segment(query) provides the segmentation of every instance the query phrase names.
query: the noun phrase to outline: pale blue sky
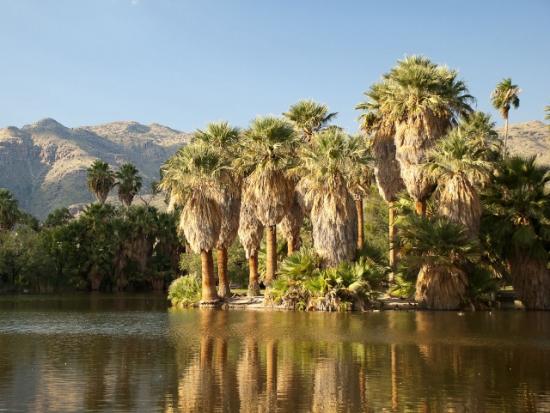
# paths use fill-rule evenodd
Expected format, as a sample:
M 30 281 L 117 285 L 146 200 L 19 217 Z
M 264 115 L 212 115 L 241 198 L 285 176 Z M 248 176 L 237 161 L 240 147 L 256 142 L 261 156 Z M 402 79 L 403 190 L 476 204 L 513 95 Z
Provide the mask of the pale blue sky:
M 550 0 L 376 1 L 241 0 L 0 0 L 0 48 L 2 55 L 0 66 L 0 126 L 25 124 L 50 116 L 70 127 L 120 120 L 134 120 L 144 123 L 156 122 L 187 131 L 204 126 L 208 121 L 224 119 L 243 127 L 256 115 L 282 112 L 300 98 L 312 98 L 329 105 L 331 110 L 339 112 L 338 123 L 353 132 L 357 129 L 355 105 L 362 99 L 362 93 L 400 58 L 408 54 L 422 54 L 459 70 L 477 99 L 479 110 L 490 111 L 489 94 L 497 81 L 509 76 L 523 88 L 520 109 L 511 114 L 512 122 L 543 118 L 543 106 L 550 104 Z

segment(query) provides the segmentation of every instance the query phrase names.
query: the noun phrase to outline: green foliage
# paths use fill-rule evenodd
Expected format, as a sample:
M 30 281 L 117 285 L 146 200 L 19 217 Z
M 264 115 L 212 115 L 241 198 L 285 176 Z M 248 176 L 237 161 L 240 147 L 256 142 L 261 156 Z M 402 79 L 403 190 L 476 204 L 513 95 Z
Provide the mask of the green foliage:
M 382 264 L 387 265 L 388 263 L 387 251 L 389 243 L 388 234 L 388 205 L 380 196 L 376 187 L 371 185 L 364 207 L 365 215 L 365 245 L 362 251 L 359 251 L 359 256 L 367 256 Z
M 520 104 L 519 95 L 521 91 L 517 85 L 513 84 L 511 78 L 506 78 L 499 82 L 494 90 L 491 95 L 491 101 L 493 105 L 501 114 L 504 119 L 508 119 L 508 114 L 511 107 L 517 109 Z
M 110 191 L 113 187 L 115 183 L 115 175 L 110 166 L 105 162 L 98 159 L 87 169 L 87 184 L 89 189 L 96 197 L 99 203 L 104 204 Z
M 174 307 L 188 307 L 196 305 L 200 301 L 201 295 L 201 282 L 200 277 L 195 274 L 197 273 L 193 273 L 186 276 L 183 276 L 176 279 L 171 283 L 168 289 L 168 298 Z
M 12 194 L 6 189 L 0 188 L 0 231 L 4 231 L 11 230 L 19 218 L 20 214 L 17 200 L 13 198 Z
M 124 163 L 115 174 L 116 180 L 116 184 L 118 187 L 118 196 L 120 201 L 127 207 L 131 204 L 133 199 L 139 192 L 142 186 L 142 179 L 136 167 L 130 163 Z

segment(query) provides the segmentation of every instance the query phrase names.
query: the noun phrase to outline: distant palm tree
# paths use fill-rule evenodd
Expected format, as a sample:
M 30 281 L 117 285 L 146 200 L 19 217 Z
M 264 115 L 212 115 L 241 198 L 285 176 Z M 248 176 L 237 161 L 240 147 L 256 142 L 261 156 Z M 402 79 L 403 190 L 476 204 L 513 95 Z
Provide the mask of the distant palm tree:
M 288 112 L 282 113 L 286 118 L 291 121 L 298 133 L 301 134 L 304 141 L 309 142 L 314 133 L 318 132 L 337 116 L 336 112 L 331 113 L 326 105 L 320 104 L 311 100 L 302 100 L 288 108 Z
M 505 134 L 503 151 L 506 156 L 507 152 L 508 128 L 509 119 L 509 112 L 512 107 L 516 109 L 519 107 L 520 103 L 519 95 L 522 91 L 518 86 L 513 84 L 511 78 L 505 78 L 496 86 L 491 95 L 492 104 L 500 113 L 505 122 Z
M 504 160 L 493 177 L 492 185 L 488 187 L 483 199 L 486 210 L 483 220 L 483 226 L 486 230 L 485 238 L 491 250 L 495 251 L 499 260 L 504 260 L 508 263 L 512 282 L 514 289 L 525 306 L 529 309 L 550 309 L 550 271 L 547 265 L 549 261 L 550 231 L 550 192 L 548 188 L 550 181 L 550 170 L 546 167 L 536 165 L 535 158 L 508 157 Z
M 12 196 L 11 192 L 4 188 L 0 188 L 0 231 L 8 231 L 12 229 L 17 222 L 20 215 L 20 213 L 17 200 Z
M 124 163 L 115 174 L 116 180 L 116 185 L 118 185 L 118 195 L 119 199 L 126 207 L 130 206 L 134 198 L 140 190 L 142 186 L 142 179 L 136 167 L 130 163 Z
M 266 252 L 267 256 L 266 271 L 264 281 L 268 286 L 275 277 L 277 269 L 276 232 L 276 225 L 280 223 L 291 205 L 294 189 L 294 181 L 290 175 L 290 171 L 296 162 L 295 151 L 297 142 L 292 126 L 284 120 L 274 117 L 261 117 L 254 120 L 244 135 L 244 139 L 241 143 L 236 164 L 244 177 L 243 192 L 247 193 L 256 217 L 266 229 Z
M 216 245 L 217 251 L 217 263 L 219 283 L 218 284 L 218 295 L 222 298 L 230 296 L 230 284 L 227 266 L 228 266 L 228 257 L 227 250 L 236 238 L 239 225 L 239 216 L 241 204 L 241 178 L 235 173 L 229 173 L 228 169 L 226 173 L 228 185 L 221 188 L 222 195 L 219 206 L 222 220 L 221 228 L 219 238 Z M 224 157 L 224 163 L 228 164 L 232 162 L 236 155 L 236 149 L 240 136 L 240 132 L 238 128 L 230 126 L 228 122 L 217 122 L 208 124 L 205 130 L 197 130 L 194 135 L 194 140 L 198 141 L 217 149 L 221 156 Z
M 476 262 L 479 257 L 479 246 L 476 240 L 472 239 L 466 228 L 443 217 L 428 218 L 411 215 L 400 222 L 400 230 L 404 260 L 409 265 L 416 266 L 420 268 L 416 283 L 415 300 L 429 309 L 445 310 L 458 309 L 465 300 L 468 284 L 468 280 L 465 268 L 469 263 Z
M 100 204 L 104 204 L 108 195 L 115 183 L 115 175 L 108 164 L 98 159 L 87 169 L 87 183 L 89 190 L 93 193 Z
M 355 146 L 344 132 L 334 129 L 330 129 L 315 135 L 310 146 L 302 147 L 300 151 L 300 164 L 298 171 L 304 183 L 305 192 L 304 196 L 306 203 L 311 204 L 311 217 L 314 245 L 315 250 L 328 266 L 334 266 L 343 261 L 352 260 L 355 255 L 357 236 L 357 215 L 353 199 L 348 189 L 349 171 L 349 164 L 366 164 L 365 148 Z
M 384 76 L 382 82 L 375 84 L 366 94 L 369 99 L 370 109 L 388 125 L 395 125 L 395 135 L 396 157 L 400 164 L 401 174 L 409 195 L 416 201 L 416 209 L 419 214 L 425 214 L 426 201 L 435 185 L 425 173 L 422 166 L 430 149 L 461 116 L 469 114 L 472 110 L 470 104 L 473 100 L 464 82 L 457 79 L 459 73 L 444 66 L 435 64 L 425 57 L 411 56 L 402 60 Z
M 546 120 L 550 121 L 550 105 L 549 105 L 545 107 L 545 120 Z
M 201 303 L 206 305 L 214 304 L 220 300 L 216 291 L 212 251 L 218 242 L 222 224 L 222 219 L 219 206 L 222 195 L 221 188 L 229 182 L 226 173 L 227 165 L 223 156 L 215 149 L 203 143 L 197 142 L 184 147 L 165 163 L 159 187 L 170 195 L 170 209 L 180 206 L 181 211 L 179 227 L 183 232 L 193 252 L 201 254 L 202 280 L 202 296 Z

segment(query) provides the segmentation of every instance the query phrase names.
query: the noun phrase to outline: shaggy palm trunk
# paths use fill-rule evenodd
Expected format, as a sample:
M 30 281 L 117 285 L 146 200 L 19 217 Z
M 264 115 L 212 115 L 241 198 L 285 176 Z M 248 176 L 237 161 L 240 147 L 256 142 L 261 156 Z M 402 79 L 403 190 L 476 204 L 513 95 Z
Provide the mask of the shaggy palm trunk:
M 532 310 L 545 310 L 550 309 L 550 272 L 546 266 L 546 261 L 530 257 L 526 251 L 518 251 L 510 258 L 510 265 L 513 287 L 518 297 L 527 309 Z
M 467 286 L 467 276 L 463 271 L 457 268 L 451 268 L 426 264 L 421 269 L 418 275 L 416 286 L 415 300 L 426 308 L 437 310 L 452 310 L 460 308 L 466 294 Z
M 276 277 L 277 265 L 277 250 L 276 229 L 276 225 L 266 227 L 266 273 L 264 283 L 269 286 Z
M 213 259 L 211 250 L 202 250 L 201 253 L 202 286 L 202 291 L 201 304 L 206 305 L 213 304 L 219 301 L 215 286 L 214 271 Z
M 288 256 L 292 255 L 295 251 L 295 242 L 293 237 L 288 237 L 287 240 L 287 256 Z
M 259 277 L 258 270 L 258 257 L 257 253 L 253 253 L 248 259 L 249 271 L 249 280 L 248 291 L 247 296 L 256 296 L 260 295 Z
M 363 204 L 363 200 L 364 199 L 360 198 L 355 201 L 355 205 L 357 213 L 357 250 L 361 250 L 364 246 L 364 217 Z
M 415 208 L 417 215 L 424 216 L 426 215 L 426 201 L 421 201 L 417 200 L 416 202 L 415 200 Z
M 396 231 L 397 229 L 395 223 L 396 216 L 396 212 L 393 201 L 390 201 L 388 207 L 388 224 L 389 222 L 388 228 L 389 250 L 389 265 L 392 271 L 390 275 L 390 281 L 393 281 L 393 271 L 395 271 L 397 263 L 397 246 Z
M 218 296 L 223 299 L 230 296 L 230 289 L 228 271 L 227 267 L 228 265 L 228 259 L 227 248 L 223 247 L 217 249 L 217 258 L 218 280 Z

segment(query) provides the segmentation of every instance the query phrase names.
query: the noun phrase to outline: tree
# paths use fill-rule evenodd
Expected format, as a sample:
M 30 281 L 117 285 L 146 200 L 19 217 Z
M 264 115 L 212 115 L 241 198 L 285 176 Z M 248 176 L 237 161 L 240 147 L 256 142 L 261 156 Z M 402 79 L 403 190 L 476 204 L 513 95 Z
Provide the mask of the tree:
M 312 138 L 313 134 L 321 130 L 337 116 L 336 112 L 331 113 L 326 105 L 317 103 L 311 100 L 301 100 L 289 108 L 288 112 L 282 113 L 293 125 L 298 133 L 301 134 L 302 138 L 305 142 L 309 142 Z
M 249 274 L 248 291 L 248 296 L 256 296 L 260 294 L 258 266 L 258 252 L 259 252 L 264 230 L 263 226 L 256 216 L 255 207 L 251 201 L 249 195 L 245 192 L 243 194 L 240 212 L 238 234 L 241 243 L 245 251 L 246 258 L 248 259 Z
M 395 125 L 396 158 L 400 164 L 401 176 L 409 194 L 416 202 L 417 213 L 425 214 L 425 202 L 435 187 L 435 183 L 426 175 L 422 165 L 426 160 L 426 156 L 437 140 L 441 138 L 460 116 L 465 116 L 472 111 L 470 104 L 473 100 L 464 82 L 457 79 L 458 73 L 444 66 L 440 66 L 421 56 L 412 56 L 399 61 L 395 67 L 385 74 L 382 81 L 372 86 L 366 94 L 370 108 L 388 125 Z
M 479 257 L 479 246 L 476 240 L 472 239 L 466 228 L 459 224 L 454 223 L 443 217 L 435 217 L 429 218 L 411 215 L 400 222 L 400 229 L 404 260 L 407 265 L 420 268 L 416 283 L 415 300 L 428 309 L 447 310 L 459 308 L 466 298 L 468 280 L 465 268 L 470 263 L 476 262 Z
M 140 190 L 142 186 L 142 179 L 136 167 L 130 163 L 124 163 L 115 174 L 116 180 L 116 185 L 118 185 L 118 195 L 119 199 L 126 207 L 130 206 L 134 198 Z
M 201 255 L 202 283 L 202 296 L 201 303 L 205 305 L 216 304 L 219 300 L 215 286 L 214 271 L 212 251 L 219 239 L 222 222 L 221 212 L 219 207 L 222 196 L 220 189 L 228 180 L 224 159 L 217 150 L 203 143 L 197 142 L 184 147 L 165 163 L 160 187 L 170 195 L 170 208 L 182 207 L 180 218 L 179 227 L 183 232 L 193 252 Z
M 45 228 L 50 228 L 67 224 L 73 217 L 68 208 L 58 208 L 48 214 L 43 224 Z
M 486 190 L 483 198 L 486 211 L 482 223 L 484 238 L 489 250 L 494 252 L 498 261 L 505 261 L 508 265 L 512 283 L 518 296 L 528 309 L 550 309 L 550 272 L 548 268 L 550 244 L 550 193 L 547 186 L 550 181 L 550 173 L 547 167 L 537 166 L 534 158 L 509 157 L 504 159 L 493 176 L 492 183 Z
M 12 229 L 17 222 L 19 218 L 20 214 L 17 201 L 7 189 L 0 188 L 0 231 L 8 231 Z
M 498 110 L 505 122 L 505 131 L 503 152 L 505 156 L 507 153 L 508 127 L 509 117 L 509 112 L 512 107 L 516 109 L 519 107 L 520 103 L 519 95 L 522 91 L 518 86 L 513 84 L 511 78 L 505 78 L 496 86 L 491 95 L 491 100 L 494 107 Z
M 266 243 L 267 257 L 266 272 L 264 281 L 268 286 L 276 275 L 277 268 L 276 239 L 276 225 L 281 222 L 291 204 L 294 188 L 294 182 L 289 172 L 296 162 L 295 150 L 297 141 L 292 126 L 284 120 L 273 117 L 261 117 L 254 120 L 244 135 L 236 162 L 237 166 L 245 178 L 243 184 L 243 192 L 247 193 L 257 219 L 266 228 Z
M 546 120 L 550 121 L 550 105 L 549 105 L 545 107 L 545 120 Z
M 425 165 L 434 181 L 438 182 L 439 202 L 438 213 L 456 223 L 463 225 L 469 232 L 471 236 L 476 237 L 479 231 L 481 215 L 481 206 L 478 189 L 486 183 L 492 170 L 492 164 L 483 158 L 485 152 L 478 142 L 474 140 L 468 140 L 464 135 L 462 127 L 458 127 L 450 131 L 443 139 L 436 143 L 429 156 L 429 162 Z
M 394 205 L 397 200 L 398 193 L 405 189 L 403 181 L 401 177 L 399 163 L 396 158 L 396 151 L 394 139 L 395 129 L 391 123 L 383 119 L 378 110 L 378 106 L 379 102 L 373 98 L 371 100 L 358 104 L 356 109 L 364 111 L 360 117 L 362 131 L 370 137 L 370 151 L 372 152 L 374 160 L 374 175 L 380 195 L 385 200 L 388 205 L 388 235 L 389 245 L 388 262 L 390 267 L 395 270 L 397 262 L 397 228 L 395 224 L 396 218 L 396 209 Z M 393 273 L 389 278 L 393 277 Z
M 241 178 L 235 173 L 230 173 L 228 169 L 226 172 L 228 185 L 221 188 L 222 195 L 220 201 L 219 207 L 221 214 L 222 221 L 220 233 L 218 241 L 216 245 L 217 251 L 217 262 L 219 282 L 218 289 L 218 295 L 222 298 L 228 297 L 230 293 L 228 270 L 228 249 L 236 238 L 239 225 L 239 216 L 241 205 Z M 236 146 L 240 137 L 240 132 L 238 128 L 230 126 L 228 122 L 217 122 L 208 124 L 205 130 L 198 130 L 194 135 L 194 139 L 216 148 L 224 158 L 224 162 L 228 164 L 236 157 Z
M 350 143 L 349 137 L 341 131 L 333 129 L 315 135 L 310 146 L 302 147 L 300 151 L 300 164 L 298 171 L 304 182 L 305 193 L 304 197 L 307 203 L 311 204 L 311 219 L 313 232 L 314 248 L 327 266 L 335 266 L 344 261 L 353 259 L 355 254 L 357 235 L 357 217 L 354 202 L 348 190 L 349 163 L 361 164 L 366 163 L 365 150 Z
M 100 204 L 104 204 L 108 195 L 115 183 L 115 175 L 108 164 L 98 159 L 87 169 L 87 181 L 88 189 L 93 193 Z

